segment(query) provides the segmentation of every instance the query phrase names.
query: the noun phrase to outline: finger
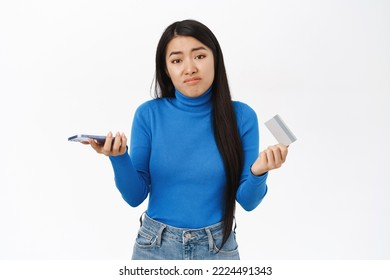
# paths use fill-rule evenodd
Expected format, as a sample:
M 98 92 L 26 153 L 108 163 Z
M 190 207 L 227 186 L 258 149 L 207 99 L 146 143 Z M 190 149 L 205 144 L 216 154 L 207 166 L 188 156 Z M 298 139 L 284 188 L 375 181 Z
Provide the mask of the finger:
M 279 144 L 277 145 L 280 149 L 282 162 L 284 163 L 286 159 L 288 152 L 288 146 L 284 146 L 284 145 Z
M 122 133 L 120 137 L 121 137 L 121 145 L 119 153 L 120 151 L 120 154 L 124 154 L 126 151 L 127 138 L 126 137 L 124 133 Z
M 101 153 L 101 148 L 99 144 L 95 142 L 96 141 L 92 139 L 88 139 L 88 142 L 91 146 L 96 152 Z
M 268 162 L 267 153 L 264 151 L 263 150 L 260 154 L 260 160 L 261 166 L 265 167 L 263 168 L 267 170 L 268 170 Z
M 275 164 L 275 160 L 273 152 L 272 147 L 268 147 L 266 151 L 265 150 L 267 157 L 267 164 L 269 169 L 274 169 L 276 167 Z
M 277 168 L 281 166 L 283 162 L 282 159 L 282 155 L 281 150 L 279 146 L 275 145 L 276 146 L 272 146 L 271 149 L 272 150 L 275 164 L 275 168 L 276 166 Z
M 112 154 L 114 155 L 118 155 L 121 145 L 121 137 L 118 131 L 115 136 L 114 142 L 112 148 Z
M 112 147 L 112 142 L 113 138 L 112 136 L 112 132 L 109 132 L 106 137 L 106 138 L 102 151 L 102 153 L 106 155 L 106 156 L 110 155 Z

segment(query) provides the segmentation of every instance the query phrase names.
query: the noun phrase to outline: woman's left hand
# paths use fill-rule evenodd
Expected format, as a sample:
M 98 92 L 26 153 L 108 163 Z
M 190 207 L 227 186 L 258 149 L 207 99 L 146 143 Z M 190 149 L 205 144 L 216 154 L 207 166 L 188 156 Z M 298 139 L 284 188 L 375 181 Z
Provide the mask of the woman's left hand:
M 279 168 L 285 162 L 288 152 L 288 147 L 280 144 L 276 144 L 278 145 L 270 146 L 265 150 L 260 153 L 259 156 L 253 164 L 251 168 L 251 172 L 256 176 L 259 176 L 271 170 Z

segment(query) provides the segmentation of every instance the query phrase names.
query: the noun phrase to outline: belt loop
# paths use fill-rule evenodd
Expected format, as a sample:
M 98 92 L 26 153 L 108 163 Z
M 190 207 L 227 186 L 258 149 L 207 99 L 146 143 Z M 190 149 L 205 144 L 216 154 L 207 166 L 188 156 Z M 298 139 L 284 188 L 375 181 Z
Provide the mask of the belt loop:
M 140 228 L 142 225 L 143 216 L 144 216 L 146 212 L 144 211 L 141 215 L 139 219 L 140 223 Z
M 205 228 L 205 230 L 207 234 L 208 237 L 209 251 L 213 251 L 214 240 L 213 239 L 211 232 L 209 228 Z
M 236 233 L 237 224 L 235 216 L 233 216 L 233 223 L 234 225 L 233 232 Z
M 165 226 L 167 225 L 163 224 L 157 233 L 157 240 L 156 245 L 157 247 L 161 247 L 162 234 L 164 230 L 167 227 Z

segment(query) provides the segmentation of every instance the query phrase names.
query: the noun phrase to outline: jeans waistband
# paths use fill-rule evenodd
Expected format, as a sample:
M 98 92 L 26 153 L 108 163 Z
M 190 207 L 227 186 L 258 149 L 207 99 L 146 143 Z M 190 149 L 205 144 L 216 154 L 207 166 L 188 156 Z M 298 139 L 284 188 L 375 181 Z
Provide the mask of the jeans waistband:
M 197 229 L 181 228 L 170 226 L 155 220 L 151 218 L 145 213 L 143 213 L 140 218 L 141 227 L 143 227 L 152 232 L 156 233 L 157 237 L 157 246 L 160 246 L 161 242 L 161 239 L 168 239 L 175 240 L 184 244 L 188 242 L 208 242 L 211 249 L 213 245 L 213 237 L 223 236 L 224 223 L 220 222 L 206 227 Z

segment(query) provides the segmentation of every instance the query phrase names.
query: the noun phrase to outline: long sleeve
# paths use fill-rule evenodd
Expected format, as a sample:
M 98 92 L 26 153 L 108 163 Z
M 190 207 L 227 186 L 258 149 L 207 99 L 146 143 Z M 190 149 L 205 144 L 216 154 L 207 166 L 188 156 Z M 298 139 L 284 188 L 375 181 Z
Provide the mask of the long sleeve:
M 115 183 L 123 198 L 129 205 L 135 207 L 142 203 L 146 198 L 150 190 L 149 160 L 150 154 L 150 131 L 148 127 L 148 110 L 144 110 L 144 106 L 140 106 L 137 110 L 134 117 L 131 134 L 130 154 L 127 152 L 120 156 L 109 156 L 113 167 L 115 179 Z
M 116 185 L 122 196 L 129 205 L 136 207 L 148 198 L 147 213 L 149 217 L 166 224 L 182 228 L 199 228 L 220 222 L 223 218 L 224 201 L 223 196 L 226 183 L 226 175 L 223 161 L 214 138 L 212 121 L 212 92 L 210 90 L 200 96 L 192 99 L 176 91 L 175 98 L 161 98 L 148 101 L 139 106 L 134 116 L 130 139 L 129 152 L 117 157 L 110 157 L 114 171 Z M 258 156 L 259 144 L 259 133 L 256 113 L 246 104 L 238 102 L 233 102 L 237 118 L 238 127 L 243 146 L 245 161 L 236 198 L 243 208 L 249 211 L 257 207 L 263 198 L 267 190 L 266 181 L 267 175 L 256 177 L 250 171 L 250 167 Z
M 250 211 L 256 208 L 260 203 L 266 194 L 267 192 L 267 186 L 266 181 L 268 173 L 261 176 L 256 176 L 251 173 L 250 168 L 257 158 L 259 154 L 259 132 L 257 116 L 254 110 L 245 104 L 236 101 L 236 112 L 237 120 L 242 142 L 244 155 L 244 164 L 239 186 L 236 195 L 236 200 L 246 211 Z

